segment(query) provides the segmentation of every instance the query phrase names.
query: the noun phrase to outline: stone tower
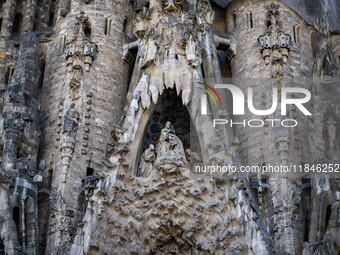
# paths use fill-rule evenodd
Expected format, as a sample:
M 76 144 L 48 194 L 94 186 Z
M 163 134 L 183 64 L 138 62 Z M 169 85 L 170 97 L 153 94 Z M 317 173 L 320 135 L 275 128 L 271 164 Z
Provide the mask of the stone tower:
M 0 254 L 60 255 L 149 254 L 279 254 L 340 254 L 340 181 L 340 131 L 339 77 L 340 53 L 340 5 L 334 0 L 275 1 L 243 0 L 0 0 L 0 159 L 0 197 L 3 205 L 0 211 Z M 214 84 L 233 84 L 245 94 L 245 113 L 240 115 L 235 94 Z M 311 98 L 301 105 L 284 105 L 286 92 L 290 99 L 302 99 L 296 88 L 310 92 Z M 271 166 L 290 169 L 290 172 L 240 171 L 246 169 L 264 169 Z M 224 167 L 234 170 L 213 173 L 205 170 Z

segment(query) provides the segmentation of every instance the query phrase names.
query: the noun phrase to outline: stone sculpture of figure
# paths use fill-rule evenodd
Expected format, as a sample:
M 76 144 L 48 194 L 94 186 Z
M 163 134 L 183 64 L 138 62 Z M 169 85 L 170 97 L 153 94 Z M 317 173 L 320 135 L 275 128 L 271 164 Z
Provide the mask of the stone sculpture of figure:
M 92 47 L 91 42 L 87 41 L 86 41 L 84 47 L 84 55 L 92 55 L 91 52 L 91 45 Z
M 145 40 L 144 50 L 144 54 L 143 59 L 140 59 L 140 63 L 139 64 L 141 68 L 144 68 L 150 65 L 155 61 L 158 49 L 155 43 L 154 37 L 155 33 L 154 29 L 150 29 L 150 30 L 147 34 Z
M 204 35 L 207 29 L 212 25 L 215 18 L 215 14 L 213 10 L 210 5 L 209 1 L 205 0 L 201 0 L 203 1 L 199 1 L 198 4 L 197 8 L 199 11 L 197 17 L 198 29 Z
M 79 98 L 80 97 L 79 93 L 79 89 L 81 85 L 81 84 L 80 80 L 76 79 L 77 78 L 72 78 L 69 84 L 70 91 L 69 98 L 73 101 Z
M 62 162 L 62 172 L 63 178 L 62 180 L 64 184 L 66 181 L 68 169 L 71 161 L 74 150 L 76 138 L 76 133 L 78 128 L 79 116 L 79 112 L 75 109 L 75 104 L 71 103 L 70 108 L 66 113 L 64 117 L 63 128 L 63 135 L 61 147 L 62 155 L 61 154 Z
M 141 162 L 140 165 L 140 177 L 149 177 L 153 169 L 153 163 L 155 160 L 155 149 L 153 144 L 150 144 L 148 149 L 145 150 L 142 156 Z
M 330 118 L 327 122 L 327 127 L 328 135 L 330 150 L 333 150 L 334 148 L 335 141 L 336 137 L 336 123 L 332 117 L 330 117 Z
M 167 121 L 164 128 L 162 130 L 160 136 L 157 150 L 157 154 L 160 155 L 166 153 L 175 147 L 175 142 L 173 138 L 175 135 L 174 129 L 170 121 Z
M 70 108 L 66 113 L 64 117 L 63 129 L 63 133 L 66 134 L 71 135 L 75 135 L 75 133 L 78 127 L 79 117 L 79 113 L 78 111 L 73 108 L 75 108 L 75 104 L 73 102 L 70 106 Z
M 169 173 L 180 173 L 183 177 L 186 176 L 186 169 L 188 169 L 188 163 L 185 154 L 182 142 L 175 134 L 175 132 L 170 122 L 168 121 L 165 126 L 162 130 L 160 136 L 159 142 L 157 145 L 157 156 L 154 164 L 157 169 Z
M 311 254 L 309 244 L 308 242 L 305 242 L 303 246 L 303 251 L 302 255 L 310 255 Z
M 322 77 L 326 75 L 331 75 L 329 76 L 337 75 L 337 66 L 335 56 L 332 51 L 330 33 L 329 26 L 326 22 L 322 20 L 317 20 L 319 21 L 314 22 L 314 26 L 316 29 L 318 33 L 318 38 L 317 36 L 318 43 L 318 47 L 316 55 L 316 60 L 313 67 L 314 71 L 314 76 L 317 76 Z M 326 61 L 327 65 L 325 67 L 325 63 Z

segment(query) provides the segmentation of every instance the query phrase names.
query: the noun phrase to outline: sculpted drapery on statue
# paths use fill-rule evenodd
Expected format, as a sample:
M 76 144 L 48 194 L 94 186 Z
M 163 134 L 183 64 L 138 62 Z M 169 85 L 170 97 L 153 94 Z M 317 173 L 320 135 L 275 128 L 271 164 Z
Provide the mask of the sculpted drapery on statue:
M 160 171 L 160 175 L 167 174 L 173 174 L 171 173 L 180 174 L 182 177 L 187 176 L 188 170 L 189 172 L 188 163 L 185 154 L 183 145 L 180 139 L 175 135 L 175 131 L 170 121 L 167 121 L 164 128 L 161 131 L 158 144 L 156 146 L 156 151 L 157 157 L 155 154 L 154 145 L 150 144 L 149 148 L 145 150 L 142 156 L 140 164 L 140 172 L 139 176 L 142 177 L 156 176 L 157 175 L 155 171 Z
M 209 1 L 205 0 L 170 0 L 166 1 L 154 0 L 147 5 L 141 6 L 136 12 L 134 18 L 135 27 L 134 32 L 140 39 L 139 50 L 137 58 L 139 68 L 143 71 L 143 75 L 132 93 L 132 98 L 125 116 L 124 131 L 120 141 L 126 143 L 132 141 L 138 128 L 138 116 L 140 112 L 150 107 L 151 101 L 156 104 L 159 96 L 163 94 L 164 89 L 175 88 L 177 92 L 177 96 L 181 94 L 182 101 L 185 106 L 190 103 L 194 79 L 199 76 L 202 60 L 202 38 L 211 25 L 214 19 L 214 13 L 210 5 Z
M 142 156 L 140 166 L 140 171 L 139 176 L 144 177 L 149 177 L 152 172 L 153 168 L 153 163 L 155 160 L 154 144 L 150 144 L 149 148 L 145 150 L 145 151 Z
M 186 158 L 185 153 L 182 142 L 175 134 L 175 130 L 174 129 L 169 121 L 167 121 L 164 128 L 162 129 L 159 141 L 157 145 L 157 155 L 155 163 L 156 168 L 162 170 L 169 172 L 175 172 L 179 166 L 179 168 L 187 168 L 188 164 Z M 179 172 L 183 170 L 184 171 L 186 169 L 179 169 Z
M 176 143 L 174 140 L 175 134 L 174 129 L 169 121 L 167 121 L 165 126 L 162 130 L 160 136 L 159 143 L 157 148 L 158 150 L 157 151 L 158 155 L 162 155 L 167 153 L 169 151 L 176 147 L 177 144 Z

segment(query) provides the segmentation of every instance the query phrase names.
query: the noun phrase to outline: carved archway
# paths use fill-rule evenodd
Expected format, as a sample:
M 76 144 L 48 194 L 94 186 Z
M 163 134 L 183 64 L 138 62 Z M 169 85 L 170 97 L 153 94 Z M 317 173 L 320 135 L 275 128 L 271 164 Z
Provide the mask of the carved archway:
M 144 134 L 140 143 L 139 155 L 135 158 L 139 160 L 137 162 L 137 166 L 140 161 L 141 156 L 145 150 L 149 148 L 150 145 L 156 146 L 159 140 L 160 135 L 161 131 L 164 127 L 167 121 L 170 121 L 173 127 L 176 134 L 183 144 L 184 150 L 190 149 L 190 141 L 191 136 L 197 136 L 196 131 L 194 127 L 192 127 L 192 121 L 189 113 L 186 107 L 182 104 L 182 100 L 176 93 L 175 89 L 167 89 L 158 100 L 157 104 L 155 105 L 153 113 L 150 116 L 147 122 L 144 130 Z M 134 173 L 138 176 L 139 171 L 139 167 L 136 168 L 138 169 L 134 169 Z

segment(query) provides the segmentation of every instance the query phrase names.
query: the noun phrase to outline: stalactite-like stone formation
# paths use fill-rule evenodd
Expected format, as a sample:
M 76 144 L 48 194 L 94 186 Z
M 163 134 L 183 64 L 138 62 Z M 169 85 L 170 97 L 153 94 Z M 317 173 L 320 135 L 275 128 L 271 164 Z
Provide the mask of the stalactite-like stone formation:
M 132 139 L 136 128 L 135 120 L 138 109 L 148 109 L 152 101 L 156 105 L 159 96 L 168 88 L 176 88 L 177 94 L 181 95 L 183 104 L 187 105 L 190 101 L 195 80 L 199 80 L 199 72 L 202 60 L 202 38 L 210 27 L 214 19 L 214 13 L 208 0 L 181 1 L 172 1 L 154 1 L 149 4 L 142 5 L 137 8 L 134 18 L 135 27 L 134 32 L 140 39 L 138 55 L 138 66 L 144 73 L 134 90 L 125 121 L 124 127 L 128 130 L 121 139 L 127 142 Z
M 164 89 L 176 87 L 177 93 L 182 93 L 182 99 L 184 104 L 189 103 L 191 90 L 193 75 L 197 67 L 201 65 L 202 51 L 202 36 L 210 26 L 214 19 L 214 13 L 211 8 L 209 1 L 203 0 L 195 1 L 156 1 L 153 5 L 147 6 L 143 6 L 135 13 L 135 27 L 134 31 L 141 41 L 139 49 L 139 67 L 145 70 L 146 77 L 141 77 L 146 86 L 141 85 L 136 87 L 136 91 L 141 91 L 142 103 L 143 108 L 147 108 L 149 101 L 144 93 L 151 94 L 152 102 L 157 103 L 158 95 L 162 94 Z

